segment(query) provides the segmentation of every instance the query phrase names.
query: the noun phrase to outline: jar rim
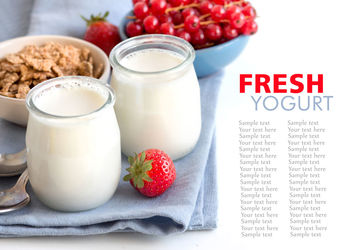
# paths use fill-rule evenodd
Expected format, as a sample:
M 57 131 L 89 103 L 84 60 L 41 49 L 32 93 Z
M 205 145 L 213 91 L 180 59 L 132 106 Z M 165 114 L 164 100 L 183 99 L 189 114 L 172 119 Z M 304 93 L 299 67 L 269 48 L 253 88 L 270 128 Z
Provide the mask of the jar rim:
M 37 85 L 29 91 L 25 100 L 28 111 L 47 118 L 59 119 L 80 118 L 84 118 L 92 116 L 102 110 L 109 106 L 114 105 L 115 101 L 115 93 L 113 89 L 106 83 L 102 81 L 95 78 L 84 76 L 61 76 L 63 77 L 58 77 L 47 80 Z M 96 109 L 90 112 L 78 115 L 57 115 L 50 113 L 44 111 L 38 107 L 33 99 L 38 96 L 42 92 L 58 85 L 71 84 L 69 83 L 74 82 L 94 85 L 106 92 L 107 98 L 103 105 Z
M 145 34 L 147 35 L 142 35 L 130 38 L 127 39 L 117 44 L 111 51 L 109 56 L 109 60 L 113 68 L 118 67 L 125 71 L 130 73 L 137 74 L 145 76 L 151 75 L 155 75 L 180 71 L 185 68 L 190 64 L 192 64 L 195 58 L 195 53 L 194 49 L 190 43 L 185 40 L 175 36 L 170 35 L 158 34 Z M 186 53 L 183 61 L 177 65 L 168 69 L 157 71 L 153 71 L 149 72 L 145 71 L 139 71 L 130 69 L 122 65 L 116 56 L 118 52 L 119 53 L 124 49 L 128 49 L 126 45 L 135 45 L 129 48 L 134 48 L 138 46 L 148 44 L 152 44 L 152 42 L 156 44 L 156 42 L 169 45 L 181 47 Z

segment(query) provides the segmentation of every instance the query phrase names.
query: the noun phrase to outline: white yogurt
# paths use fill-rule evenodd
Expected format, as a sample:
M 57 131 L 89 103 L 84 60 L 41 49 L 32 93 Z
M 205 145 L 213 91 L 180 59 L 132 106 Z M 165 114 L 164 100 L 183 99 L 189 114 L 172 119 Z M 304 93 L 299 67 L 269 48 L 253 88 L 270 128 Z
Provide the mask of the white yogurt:
M 167 70 L 173 68 L 183 62 L 184 58 L 178 54 L 168 51 L 160 49 L 148 49 L 144 50 L 141 50 L 130 54 L 123 58 L 120 62 L 123 66 L 129 69 L 140 72 L 157 72 Z
M 98 206 L 109 200 L 116 190 L 119 181 L 121 165 L 120 136 L 117 122 L 113 108 L 113 103 L 107 104 L 110 95 L 106 87 L 95 83 L 89 78 L 81 77 L 66 77 L 58 81 L 51 80 L 52 87 L 42 90 L 38 88 L 27 98 L 27 104 L 30 112 L 26 137 L 28 164 L 30 182 L 36 195 L 43 203 L 52 208 L 65 211 L 76 211 L 90 209 Z M 61 86 L 55 87 L 57 81 Z M 86 80 L 90 83 L 85 84 Z
M 102 106 L 106 101 L 106 97 L 100 94 L 95 90 L 85 86 L 81 87 L 71 86 L 66 87 L 62 87 L 47 91 L 43 96 L 35 100 L 35 104 L 38 108 L 47 113 L 58 116 L 77 116 L 87 114 L 96 110 Z
M 192 63 L 180 71 L 176 71 L 172 70 L 186 60 L 183 55 L 164 49 L 154 49 L 150 48 L 136 51 L 129 54 L 120 60 L 120 64 L 126 68 L 135 72 L 126 72 L 115 66 L 111 81 L 111 85 L 116 92 L 116 100 L 115 109 L 120 127 L 121 135 L 122 152 L 129 155 L 151 148 L 157 148 L 163 150 L 174 160 L 179 158 L 192 151 L 199 137 L 201 126 L 201 116 L 199 84 Z

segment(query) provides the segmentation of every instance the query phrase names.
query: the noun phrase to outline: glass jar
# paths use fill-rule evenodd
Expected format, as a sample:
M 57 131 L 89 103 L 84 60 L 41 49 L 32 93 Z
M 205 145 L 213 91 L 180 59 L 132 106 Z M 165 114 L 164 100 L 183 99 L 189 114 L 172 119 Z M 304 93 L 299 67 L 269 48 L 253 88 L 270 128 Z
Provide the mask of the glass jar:
M 65 211 L 78 211 L 94 208 L 104 203 L 110 199 L 116 190 L 120 178 L 121 164 L 120 134 L 118 125 L 113 108 L 115 101 L 114 91 L 106 84 L 90 77 L 68 76 L 49 80 L 33 88 L 26 97 L 26 104 L 29 114 L 26 136 L 27 156 L 27 161 L 30 183 L 37 197 L 45 204 L 54 209 Z
M 127 155 L 133 155 L 147 149 L 154 148 L 160 149 L 167 153 L 173 160 L 180 158 L 192 151 L 198 140 L 201 129 L 201 118 L 200 91 L 197 77 L 193 65 L 195 54 L 193 47 L 185 40 L 173 36 L 154 34 L 156 35 L 144 35 L 128 39 L 118 44 L 110 54 L 110 59 L 113 69 L 111 84 L 116 93 L 115 110 L 120 127 L 122 152 Z M 176 57 L 178 61 L 170 66 L 167 65 Z

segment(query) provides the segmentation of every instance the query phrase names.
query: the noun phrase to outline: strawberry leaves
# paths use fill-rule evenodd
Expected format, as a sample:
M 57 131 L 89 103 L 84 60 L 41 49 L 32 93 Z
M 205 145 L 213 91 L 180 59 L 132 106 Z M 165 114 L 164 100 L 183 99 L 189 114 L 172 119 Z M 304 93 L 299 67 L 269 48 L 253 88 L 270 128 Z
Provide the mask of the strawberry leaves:
M 90 17 L 90 19 L 88 19 L 81 15 L 81 17 L 86 23 L 88 27 L 92 25 L 92 24 L 97 22 L 100 21 L 105 22 L 108 15 L 109 15 L 109 11 L 108 11 L 102 16 L 100 12 L 99 14 L 95 16 L 91 14 Z
M 150 177 L 147 172 L 151 170 L 152 168 L 152 164 L 153 160 L 149 160 L 145 161 L 146 156 L 145 152 L 143 152 L 138 156 L 135 152 L 135 157 L 131 157 L 131 156 L 128 157 L 128 161 L 130 165 L 130 167 L 126 169 L 129 173 L 130 174 L 125 175 L 123 179 L 125 181 L 132 181 L 137 188 L 143 188 L 145 183 L 144 182 L 144 181 L 151 182 L 153 181 Z

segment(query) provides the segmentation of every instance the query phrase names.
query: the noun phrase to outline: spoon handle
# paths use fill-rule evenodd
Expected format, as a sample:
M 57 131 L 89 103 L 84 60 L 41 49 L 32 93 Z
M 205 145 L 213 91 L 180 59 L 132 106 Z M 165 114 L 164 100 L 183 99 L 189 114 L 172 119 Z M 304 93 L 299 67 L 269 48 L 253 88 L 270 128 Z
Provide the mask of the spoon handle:
M 12 176 L 17 175 L 23 172 L 26 167 L 26 149 L 23 149 L 23 150 L 17 153 L 11 154 L 0 154 L 0 177 L 5 176 Z
M 25 185 L 26 186 L 29 179 L 28 169 L 25 169 L 25 170 L 21 175 L 17 181 L 15 187 L 21 188 L 25 189 Z

